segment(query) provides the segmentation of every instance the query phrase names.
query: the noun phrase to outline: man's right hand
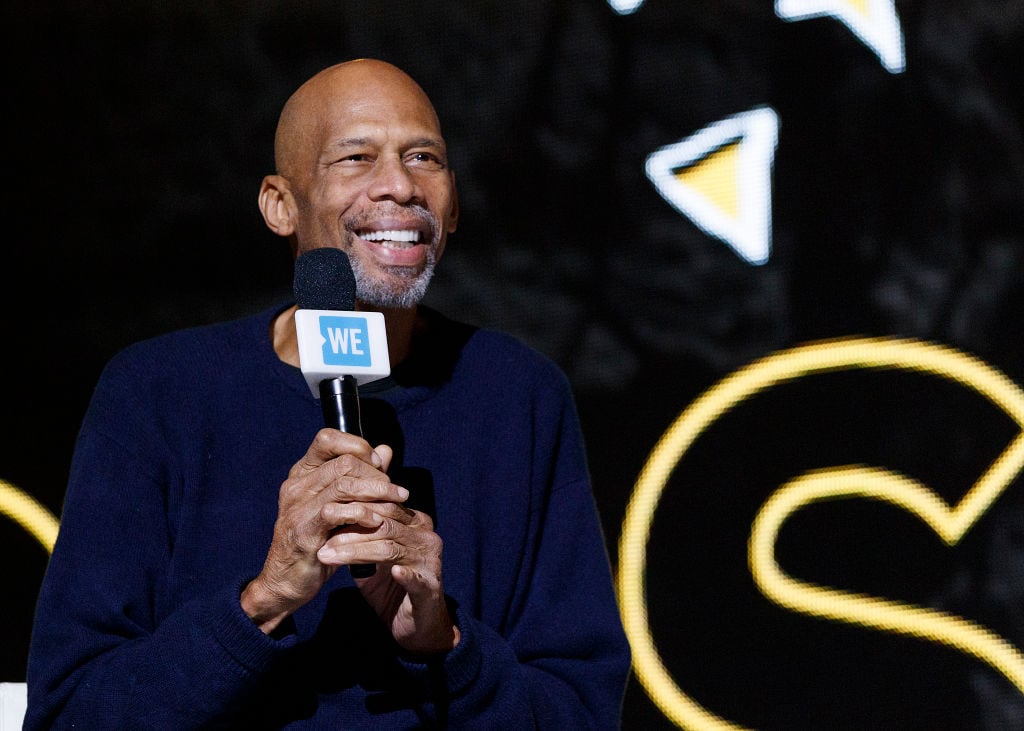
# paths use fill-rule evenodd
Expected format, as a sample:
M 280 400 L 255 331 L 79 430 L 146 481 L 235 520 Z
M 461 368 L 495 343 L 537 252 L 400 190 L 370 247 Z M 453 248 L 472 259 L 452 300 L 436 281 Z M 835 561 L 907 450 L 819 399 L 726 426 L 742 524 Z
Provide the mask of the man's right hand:
M 316 553 L 335 532 L 343 530 L 371 533 L 382 524 L 381 511 L 387 512 L 407 499 L 409 491 L 392 483 L 386 474 L 392 455 L 391 449 L 383 445 L 374 449 L 363 438 L 325 427 L 319 431 L 305 454 L 291 469 L 279 492 L 278 515 L 271 544 L 261 573 L 246 586 L 240 597 L 243 610 L 262 631 L 269 634 L 288 616 L 312 599 L 338 568 L 320 562 Z

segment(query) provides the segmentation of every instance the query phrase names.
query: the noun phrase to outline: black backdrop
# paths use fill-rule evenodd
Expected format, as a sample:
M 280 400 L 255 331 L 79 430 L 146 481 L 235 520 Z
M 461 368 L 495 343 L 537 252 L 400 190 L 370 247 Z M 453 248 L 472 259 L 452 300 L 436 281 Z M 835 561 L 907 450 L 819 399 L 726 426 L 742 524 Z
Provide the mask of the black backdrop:
M 559 361 L 574 382 L 589 446 L 595 488 L 614 562 L 629 496 L 655 442 L 685 407 L 718 380 L 760 356 L 817 339 L 860 335 L 921 339 L 971 353 L 1023 385 L 1024 181 L 1024 4 L 1019 0 L 941 0 L 894 3 L 906 49 L 906 70 L 890 73 L 873 50 L 835 16 L 783 21 L 771 0 L 649 0 L 622 16 L 601 0 L 201 2 L 17 2 L 3 9 L 6 105 L 3 407 L 0 478 L 33 496 L 58 516 L 75 432 L 99 370 L 112 353 L 129 342 L 177 327 L 242 315 L 287 296 L 292 274 L 286 247 L 265 229 L 255 204 L 260 177 L 269 170 L 276 112 L 294 86 L 323 65 L 360 55 L 385 58 L 407 69 L 435 99 L 457 172 L 463 214 L 428 299 L 432 305 L 472 322 L 513 332 Z M 944 645 L 796 615 L 768 602 L 752 585 L 744 554 L 752 516 L 777 485 L 808 469 L 850 463 L 881 465 L 915 477 L 955 502 L 1022 426 L 955 384 L 914 374 L 855 373 L 807 379 L 754 398 L 715 424 L 672 476 L 652 527 L 646 577 L 652 633 L 663 661 L 683 692 L 720 717 L 756 728 L 885 727 L 1001 728 L 1024 719 L 1023 691 L 990 667 Z M 778 556 L 792 573 L 966 615 L 1024 648 L 1024 526 L 1018 477 L 961 544 L 948 550 L 907 516 L 868 505 L 795 523 Z M 772 252 L 766 264 L 754 267 L 666 202 L 643 172 L 647 156 L 721 118 L 762 105 L 775 110 L 781 125 L 771 178 Z M 31 612 L 47 554 L 18 524 L 0 519 L 0 543 L 6 556 L 2 680 L 23 681 Z M 671 725 L 635 678 L 625 700 L 627 729 Z M 816 4 L 837 12 L 889 5 L 836 0 Z

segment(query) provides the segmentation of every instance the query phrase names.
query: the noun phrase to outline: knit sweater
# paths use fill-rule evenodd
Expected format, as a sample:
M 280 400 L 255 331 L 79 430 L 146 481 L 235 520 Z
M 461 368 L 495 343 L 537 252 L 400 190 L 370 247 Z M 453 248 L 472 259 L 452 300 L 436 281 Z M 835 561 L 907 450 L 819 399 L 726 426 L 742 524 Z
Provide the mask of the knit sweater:
M 321 411 L 299 369 L 279 361 L 271 345 L 271 323 L 283 305 L 237 321 L 179 331 L 128 347 L 109 362 L 97 384 L 78 437 L 57 540 L 39 596 L 29 656 L 27 729 L 354 728 L 618 728 L 630 659 L 612 588 L 609 562 L 591 489 L 577 416 L 567 380 L 551 361 L 507 335 L 457 324 L 427 309 L 428 335 L 415 339 L 412 354 L 388 379 L 361 387 L 363 428 L 368 441 L 394 447 L 390 478 L 411 490 L 410 506 L 429 512 L 443 541 L 443 581 L 462 639 L 446 656 L 422 663 L 407 660 L 356 589 L 347 570 L 338 570 L 317 596 L 268 637 L 240 609 L 239 592 L 262 568 L 275 523 L 279 486 L 323 423 Z

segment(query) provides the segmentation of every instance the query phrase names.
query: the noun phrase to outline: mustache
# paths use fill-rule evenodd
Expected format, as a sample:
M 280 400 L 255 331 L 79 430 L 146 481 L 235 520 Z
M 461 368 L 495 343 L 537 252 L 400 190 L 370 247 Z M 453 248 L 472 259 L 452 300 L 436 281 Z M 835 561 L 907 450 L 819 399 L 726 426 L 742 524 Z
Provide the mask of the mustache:
M 345 219 L 345 229 L 353 233 L 358 229 L 367 227 L 373 222 L 381 218 L 394 217 L 408 218 L 411 214 L 423 226 L 427 229 L 429 242 L 434 243 L 438 240 L 440 229 L 438 218 L 427 208 L 419 204 L 400 205 L 393 202 L 385 202 L 375 206 L 372 210 L 363 212 Z

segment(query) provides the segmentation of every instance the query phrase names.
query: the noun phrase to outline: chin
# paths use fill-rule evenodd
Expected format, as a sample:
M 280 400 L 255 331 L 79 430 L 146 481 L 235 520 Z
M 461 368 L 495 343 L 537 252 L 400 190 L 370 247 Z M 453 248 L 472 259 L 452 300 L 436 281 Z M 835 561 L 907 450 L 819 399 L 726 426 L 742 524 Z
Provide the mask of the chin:
M 415 273 L 406 268 L 386 268 L 375 276 L 369 276 L 363 267 L 353 261 L 353 268 L 357 283 L 356 297 L 362 304 L 371 307 L 394 309 L 405 309 L 415 307 L 423 298 L 434 272 L 434 263 L 429 261 L 421 271 Z
M 405 309 L 415 307 L 424 297 L 430 277 L 421 274 L 414 280 L 403 280 L 397 285 L 393 283 L 375 282 L 366 287 L 361 281 L 357 288 L 357 299 L 366 306 L 393 309 Z

